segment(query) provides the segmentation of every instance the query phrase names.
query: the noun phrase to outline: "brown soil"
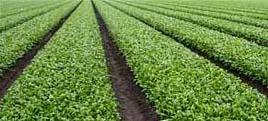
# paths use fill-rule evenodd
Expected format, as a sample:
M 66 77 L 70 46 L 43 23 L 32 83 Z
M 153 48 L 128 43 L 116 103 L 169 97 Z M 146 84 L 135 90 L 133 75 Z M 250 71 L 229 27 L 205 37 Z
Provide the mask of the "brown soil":
M 106 60 L 107 58 L 107 64 L 109 71 L 110 78 L 112 82 L 113 89 L 117 98 L 119 102 L 119 111 L 121 115 L 122 120 L 125 121 L 157 121 L 159 120 L 154 108 L 147 103 L 146 100 L 144 93 L 143 93 L 141 88 L 135 84 L 133 73 L 128 66 L 126 60 L 115 44 L 114 45 L 113 40 L 111 36 L 109 36 L 109 32 L 104 21 L 99 12 L 95 6 L 93 2 L 92 2 L 97 20 L 100 27 L 101 34 L 103 42 L 103 46 L 105 50 Z
M 31 49 L 20 58 L 18 60 L 16 64 L 12 67 L 4 74 L 0 81 L 0 99 L 3 98 L 8 89 L 17 78 L 21 75 L 23 71 L 31 62 L 31 61 L 38 52 L 50 39 L 61 27 L 64 23 L 69 17 L 78 7 L 81 3 L 83 1 L 80 1 L 74 8 L 63 17 L 62 17 L 59 21 L 49 32 L 45 34 L 38 44 L 34 45 Z

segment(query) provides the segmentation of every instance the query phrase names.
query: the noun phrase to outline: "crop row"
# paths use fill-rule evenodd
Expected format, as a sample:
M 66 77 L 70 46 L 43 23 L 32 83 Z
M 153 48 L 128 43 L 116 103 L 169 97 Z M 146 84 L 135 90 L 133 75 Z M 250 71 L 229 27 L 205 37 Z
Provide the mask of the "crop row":
M 235 7 L 228 5 L 219 5 L 221 6 L 217 5 L 212 5 L 208 6 L 202 6 L 205 7 L 211 7 L 216 9 L 229 10 L 235 11 L 244 12 L 255 14 L 258 13 L 256 14 L 261 14 L 268 15 L 267 13 L 267 9 L 265 12 L 265 9 L 250 8 L 246 7 L 248 8 L 241 8 Z
M 1 23 L 0 24 L 0 32 L 7 30 L 18 25 L 19 24 L 24 23 L 26 21 L 30 20 L 35 17 L 40 16 L 56 9 L 65 4 L 67 4 L 67 2 L 62 2 L 64 3 L 60 2 L 50 6 L 45 6 L 42 8 L 37 9 L 27 12 L 11 16 L 10 16 L 0 19 Z M 71 2 L 69 1 L 68 1 L 69 4 Z
M 92 7 L 90 5 L 89 1 L 84 1 L 81 5 L 65 23 L 61 29 L 56 34 L 45 47 L 45 48 L 41 50 L 33 61 L 19 78 L 9 90 L 8 92 L 0 103 L 0 120 L 67 120 L 110 121 L 119 120 L 119 115 L 117 111 L 115 98 L 112 92 L 111 84 L 108 78 L 106 64 L 99 31 Z
M 133 70 L 138 85 L 142 87 L 150 102 L 156 107 L 157 113 L 161 116 L 161 120 L 229 120 L 263 120 L 268 118 L 267 116 L 268 110 L 266 107 L 268 106 L 268 102 L 264 96 L 251 89 L 245 85 L 240 83 L 240 80 L 228 73 L 195 54 L 174 40 L 166 36 L 137 20 L 115 9 L 100 1 L 95 0 L 95 2 L 108 27 L 114 39 L 114 41 L 126 58 L 128 64 Z M 136 11 L 136 9 L 132 9 L 131 11 Z M 142 11 L 137 10 L 138 13 Z
M 173 3 L 166 3 L 172 6 L 181 6 L 185 7 L 192 8 L 200 10 L 209 11 L 223 13 L 232 15 L 245 16 L 259 19 L 268 20 L 268 16 L 266 12 L 266 15 L 262 14 L 255 13 L 243 12 L 236 11 L 232 10 L 225 9 L 221 9 L 210 5 L 211 6 L 205 5 L 196 5 L 198 6 L 192 5 L 184 5 Z
M 4 7 L 4 6 L 2 7 L 1 5 L 1 9 L 0 18 L 2 18 L 13 15 L 18 14 L 23 12 L 27 12 L 32 10 L 41 8 L 47 6 L 54 4 L 55 4 L 55 1 L 47 0 L 49 1 L 41 1 L 37 2 L 31 1 L 33 2 L 27 2 L 22 5 L 18 3 L 18 0 L 12 0 L 13 4 L 12 5 L 8 5 Z M 16 5 L 16 8 L 12 7 L 12 6 Z
M 49 32 L 52 28 L 60 19 L 62 17 L 73 8 L 76 3 L 79 3 L 76 1 L 74 1 L 55 10 L 47 13 L 41 16 L 35 18 L 20 25 L 15 28 L 10 29 L 1 33 L 0 44 L 0 77 L 2 76 L 5 71 L 9 68 L 25 53 L 30 49 L 32 48 L 32 46 L 39 42 L 42 37 L 43 37 L 45 33 Z
M 12 10 L 16 11 L 22 8 L 27 8 L 25 7 L 33 5 L 44 4 L 52 1 L 43 1 L 27 0 L 22 0 L 24 1 L 18 0 L 1 0 L 1 5 L 0 3 L 1 11 L 4 11 L 0 13 L 0 16 L 7 14 L 10 12 L 12 12 Z
M 207 54 L 211 58 L 221 61 L 230 66 L 231 68 L 239 71 L 245 75 L 251 76 L 254 80 L 258 80 L 264 84 L 264 85 L 268 85 L 268 48 L 266 47 L 259 46 L 244 39 L 238 38 L 225 34 L 212 30 L 187 22 L 155 13 L 154 12 L 146 11 L 133 7 L 115 2 L 107 1 L 107 3 L 116 7 L 121 10 L 126 12 L 131 15 L 137 18 L 170 36 L 177 39 L 180 42 L 190 46 L 199 50 Z
M 208 17 L 198 15 L 187 13 L 176 11 L 164 9 L 162 8 L 145 5 L 128 3 L 123 3 L 125 4 L 154 12 L 165 15 L 171 17 L 177 18 L 182 20 L 191 22 L 195 24 L 203 26 L 217 31 L 224 32 L 224 33 L 239 37 L 242 37 L 247 39 L 250 41 L 255 42 L 260 45 L 267 46 L 268 48 L 268 30 L 266 29 L 256 27 L 234 22 L 232 22 L 225 20 Z M 267 23 L 268 26 L 268 20 L 266 23 Z
M 178 7 L 180 6 L 174 6 L 162 4 L 146 3 L 139 3 L 142 4 L 147 4 L 153 6 L 159 7 L 176 11 L 186 12 L 187 13 L 199 15 L 210 17 L 221 19 L 223 19 L 235 22 L 242 23 L 249 25 L 252 25 L 257 27 L 268 28 L 268 21 L 266 20 L 261 20 L 253 18 L 246 17 L 234 15 L 224 14 L 226 13 L 220 13 L 212 11 L 207 11 L 199 10 L 187 7 L 182 7 L 184 6 Z
M 268 9 L 265 9 L 265 7 L 259 7 L 262 5 L 256 5 L 257 2 L 253 1 L 255 2 L 250 3 L 250 5 L 245 7 L 245 6 L 242 5 L 247 3 L 245 1 L 241 2 L 237 1 L 232 1 L 226 4 L 225 5 L 224 1 L 219 2 L 217 1 L 203 1 L 201 2 L 193 0 L 187 1 L 175 1 L 169 0 L 162 2 L 164 1 L 158 0 L 146 0 L 140 2 L 143 3 L 152 3 L 165 5 L 169 5 L 173 4 L 175 8 L 177 6 L 178 6 L 196 9 L 200 8 L 206 10 L 206 8 L 213 9 L 217 9 L 230 11 L 235 12 L 242 12 L 247 13 L 264 15 L 268 15 L 267 11 Z M 135 1 L 131 0 L 129 1 L 133 2 Z M 238 3 L 239 5 L 235 4 Z
M 193 5 L 193 1 L 191 4 L 185 3 L 189 5 L 200 6 L 213 8 L 227 10 L 237 11 L 244 12 L 254 13 L 263 14 L 267 15 L 267 11 L 268 9 L 261 5 L 266 5 L 264 4 L 263 3 L 264 1 L 262 3 L 262 4 L 257 4 L 260 2 L 255 1 L 251 1 L 251 3 L 248 3 L 244 1 L 243 2 L 239 1 L 235 2 L 234 1 L 230 1 L 226 3 L 222 2 L 214 2 L 214 3 L 211 1 L 204 2 L 205 1 L 201 2 L 195 2 Z
M 267 11 L 268 9 L 256 8 L 251 7 L 250 9 L 250 7 L 244 8 L 238 8 L 238 6 L 236 7 L 230 6 L 230 4 L 228 5 L 217 5 L 203 6 L 204 7 L 209 7 L 217 9 L 228 10 L 243 12 L 255 14 L 257 13 L 258 14 L 262 14 L 267 16 L 268 15 Z

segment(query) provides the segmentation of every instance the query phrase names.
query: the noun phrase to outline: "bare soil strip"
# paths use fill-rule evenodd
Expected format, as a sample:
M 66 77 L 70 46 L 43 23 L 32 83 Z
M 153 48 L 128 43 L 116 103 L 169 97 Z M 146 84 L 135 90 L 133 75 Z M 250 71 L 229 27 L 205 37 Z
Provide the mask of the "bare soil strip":
M 123 55 L 119 50 L 117 46 L 113 43 L 113 40 L 109 33 L 108 29 L 102 17 L 93 2 L 92 3 L 99 26 L 103 42 L 103 45 L 105 52 L 110 78 L 112 82 L 113 89 L 117 98 L 119 102 L 119 111 L 121 115 L 122 120 L 125 121 L 158 121 L 159 119 L 155 111 L 155 109 L 146 102 L 146 98 L 141 88 L 135 84 L 133 73 L 128 66 L 126 60 L 123 56 Z
M 38 51 L 42 49 L 42 48 L 52 37 L 61 27 L 64 23 L 70 16 L 78 7 L 81 3 L 83 1 L 80 1 L 74 8 L 63 17 L 59 20 L 59 21 L 49 32 L 45 34 L 38 44 L 34 45 L 31 49 L 20 58 L 14 66 L 10 68 L 10 70 L 6 72 L 0 80 L 0 99 L 3 98 L 8 89 L 17 78 L 21 75 L 23 71 L 31 62 L 31 61 L 38 52 Z
M 190 45 L 184 41 L 180 41 L 182 40 L 180 38 L 176 38 L 172 37 L 172 35 L 167 32 L 161 30 L 148 23 L 145 21 L 141 20 L 141 19 L 129 14 L 126 12 L 122 10 L 116 6 L 113 5 L 109 3 L 104 1 L 107 4 L 111 6 L 116 9 L 117 9 L 126 14 L 134 18 L 151 27 L 160 32 L 164 35 L 174 39 L 175 40 L 180 43 L 185 47 L 189 49 L 193 52 L 206 59 L 210 61 L 210 62 L 223 69 L 227 72 L 234 75 L 242 80 L 242 83 L 244 83 L 253 88 L 254 89 L 256 89 L 261 93 L 267 96 L 268 96 L 268 86 L 263 85 L 261 80 L 257 80 L 253 78 L 253 76 L 243 74 L 242 72 L 231 67 L 231 64 L 226 63 L 217 58 L 208 56 L 208 54 L 200 49 L 194 46 Z

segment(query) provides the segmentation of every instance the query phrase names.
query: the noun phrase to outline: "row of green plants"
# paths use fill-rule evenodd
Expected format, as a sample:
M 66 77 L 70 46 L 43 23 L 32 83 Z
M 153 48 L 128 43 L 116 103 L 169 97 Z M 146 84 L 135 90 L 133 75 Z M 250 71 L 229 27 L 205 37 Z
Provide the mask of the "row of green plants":
M 92 6 L 91 6 L 89 1 L 84 0 L 80 6 L 71 16 L 62 27 L 44 48 L 38 54 L 31 64 L 26 69 L 24 72 L 8 91 L 8 92 L 0 103 L 0 120 L 54 120 L 58 121 L 69 120 L 82 121 L 80 120 L 91 121 L 112 121 L 119 120 L 119 115 L 117 111 L 117 104 L 112 89 L 111 83 L 108 78 L 107 69 L 105 62 L 104 52 L 98 26 L 95 17 Z
M 181 6 L 189 8 L 204 10 L 215 9 L 226 10 L 234 12 L 243 12 L 256 14 L 262 14 L 267 15 L 267 8 L 266 10 L 263 3 L 268 1 L 263 0 L 247 1 L 241 0 L 244 2 L 238 1 L 240 0 L 235 1 L 231 0 L 227 1 L 221 1 L 221 2 L 213 0 L 203 1 L 190 0 L 188 1 L 176 1 L 176 4 L 174 4 L 174 1 L 170 0 L 170 1 L 168 0 L 164 2 L 160 0 L 150 0 L 146 2 L 151 2 L 155 3 L 171 5 L 172 4 L 175 6 Z M 259 4 L 260 3 L 262 4 Z
M 169 5 L 178 6 L 180 6 L 192 8 L 201 10 L 217 12 L 222 13 L 233 15 L 241 16 L 245 16 L 258 19 L 268 20 L 268 15 L 266 11 L 266 13 L 263 11 L 259 11 L 252 13 L 253 12 L 238 11 L 234 10 L 230 10 L 226 9 L 228 5 L 224 6 L 224 5 L 220 7 L 219 6 L 207 5 L 194 5 L 190 4 L 186 5 L 182 5 L 174 3 L 169 3 Z M 249 10 L 251 9 L 246 9 Z M 262 13 L 259 13 L 260 12 Z
M 161 120 L 173 121 L 182 120 L 205 120 L 209 121 L 222 120 L 264 120 L 268 118 L 268 108 L 267 110 L 268 103 L 267 99 L 256 91 L 251 89 L 234 76 L 228 73 L 206 60 L 192 52 L 181 44 L 157 31 L 153 28 L 117 10 L 103 2 L 95 0 L 95 2 L 110 31 L 115 43 L 126 58 L 128 64 L 134 73 L 136 79 L 136 83 L 143 88 L 147 98 L 152 105 L 156 107 L 157 112 L 160 116 Z M 146 12 L 127 6 L 126 7 L 134 13 L 135 12 L 148 16 Z M 155 16 L 154 20 L 162 20 L 159 16 Z M 123 8 L 124 6 L 120 4 L 117 5 L 119 6 Z
M 26 22 L 17 26 L 17 27 L 10 29 L 1 33 L 0 44 L 0 78 L 3 74 L 3 73 L 16 63 L 19 58 L 41 40 L 44 35 L 51 30 L 53 26 L 57 24 L 57 22 L 75 6 L 78 2 L 79 1 L 75 1 L 68 4 L 58 8 L 52 11 L 38 17 L 33 18 L 33 19 Z
M 8 10 L 14 9 L 14 10 L 19 8 L 22 7 L 26 6 L 30 4 L 35 4 L 40 2 L 38 1 L 39 2 L 29 3 L 30 0 L 25 0 L 24 1 L 16 0 L 18 1 L 14 0 L 0 0 L 1 2 L 0 6 L 2 9 L 0 10 L 5 10 L 3 11 Z M 0 15 L 4 14 L 6 13 L 2 13 L 1 11 Z M 17 3 L 17 5 L 15 4 L 13 3 Z M 33 0 L 31 0 L 31 1 L 35 1 Z
M 149 3 L 145 3 L 139 2 L 141 4 L 145 4 L 149 5 L 163 8 L 178 11 L 185 12 L 187 13 L 199 15 L 211 17 L 215 18 L 228 20 L 231 21 L 245 24 L 250 25 L 256 26 L 257 27 L 268 28 L 268 21 L 266 20 L 262 20 L 254 18 L 246 17 L 242 16 L 232 15 L 224 13 L 214 12 L 216 11 L 211 11 L 201 10 L 193 8 L 186 6 L 175 6 L 163 4 L 158 4 L 153 2 Z
M 36 9 L 26 12 L 10 16 L 0 19 L 1 23 L 0 24 L 0 32 L 2 32 L 16 26 L 32 19 L 39 16 L 43 15 L 60 7 L 68 3 L 70 3 L 70 1 L 64 1 L 66 2 L 55 3 L 49 6 L 45 6 L 42 8 Z
M 33 9 L 37 9 L 41 8 L 45 6 L 49 6 L 50 5 L 55 4 L 55 2 L 51 0 L 41 1 L 34 1 L 28 2 L 24 0 L 23 2 L 20 2 L 20 0 L 12 0 L 10 1 L 2 1 L 0 7 L 1 7 L 0 18 L 2 18 L 13 15 L 18 14 L 23 12 L 27 12 L 33 10 Z
M 233 69 L 240 71 L 242 73 L 251 77 L 265 85 L 268 84 L 268 51 L 268 47 L 263 47 L 251 42 L 248 42 L 247 40 L 235 37 L 222 33 L 212 30 L 187 22 L 155 13 L 119 3 L 110 1 L 105 2 L 137 18 L 158 30 L 159 30 L 177 40 L 179 42 L 197 49 L 207 54 L 209 57 L 219 61 L 222 61 Z
M 143 9 L 161 14 L 171 17 L 172 17 L 186 21 L 202 26 L 218 31 L 235 36 L 240 37 L 246 38 L 249 41 L 251 41 L 263 46 L 267 46 L 268 48 L 268 29 L 259 28 L 254 26 L 251 26 L 240 23 L 233 22 L 225 20 L 208 17 L 182 12 L 164 9 L 162 8 L 145 5 L 139 4 L 127 3 L 123 3 L 125 4 Z M 266 25 L 268 25 L 268 21 L 267 20 Z

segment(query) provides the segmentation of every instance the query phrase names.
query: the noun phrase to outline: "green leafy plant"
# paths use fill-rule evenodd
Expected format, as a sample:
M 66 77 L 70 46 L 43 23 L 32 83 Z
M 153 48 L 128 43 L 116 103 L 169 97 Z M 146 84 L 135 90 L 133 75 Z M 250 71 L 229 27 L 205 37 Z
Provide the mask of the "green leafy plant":
M 170 10 L 166 9 L 157 7 L 139 4 L 125 3 L 126 4 L 136 7 L 154 12 L 165 15 L 167 16 L 176 18 L 193 23 L 199 25 L 206 27 L 210 29 L 222 32 L 228 34 L 238 37 L 242 37 L 248 39 L 246 40 L 251 41 L 261 45 L 266 46 L 268 47 L 268 30 L 266 29 L 248 25 L 246 25 L 242 23 L 233 22 L 226 20 L 219 19 L 210 17 L 202 16 L 186 12 L 181 9 L 177 9 L 180 11 Z M 268 25 L 268 21 L 264 20 L 251 20 L 250 21 L 254 22 L 263 21 L 261 22 L 265 24 L 263 25 Z M 247 19 L 244 19 L 240 17 L 240 19 L 245 20 Z M 229 15 L 229 17 L 234 17 L 231 15 Z M 215 15 L 219 15 L 217 12 Z M 214 15 L 210 13 L 209 15 Z M 205 12 L 199 11 L 203 13 Z
M 268 47 L 262 47 L 256 44 L 247 41 L 247 40 L 239 38 L 225 34 L 209 29 L 202 27 L 198 25 L 183 21 L 170 17 L 169 17 L 152 12 L 143 10 L 133 7 L 115 2 L 109 1 L 109 3 L 115 6 L 119 9 L 126 12 L 131 15 L 136 17 L 157 29 L 162 31 L 172 37 L 175 38 L 178 42 L 186 44 L 199 49 L 204 52 L 208 54 L 208 56 L 213 57 L 218 60 L 223 61 L 231 66 L 231 68 L 238 70 L 246 75 L 252 76 L 256 80 L 260 80 L 264 85 L 268 84 L 268 51 Z
M 54 10 L 64 5 L 65 4 L 70 3 L 70 1 L 65 1 L 63 2 L 55 3 L 51 5 L 47 6 L 43 6 L 43 7 L 38 9 L 34 9 L 30 11 L 25 12 L 18 14 L 10 16 L 0 19 L 0 32 L 2 32 L 16 26 L 25 22 L 34 18 L 35 17 L 42 16 L 42 15 Z
M 98 27 L 92 7 L 89 1 L 84 1 L 80 6 L 70 17 L 63 26 L 46 46 L 38 54 L 31 64 L 8 91 L 8 92 L 0 103 L 0 120 L 65 120 L 110 121 L 119 120 L 119 115 L 117 111 L 117 106 L 110 82 L 107 75 L 107 68 L 105 62 L 104 51 L 102 47 L 102 43 Z
M 151 104 L 155 106 L 158 114 L 161 116 L 161 120 L 175 121 L 180 120 L 209 120 L 213 121 L 218 120 L 264 120 L 268 118 L 267 113 L 268 100 L 256 91 L 241 83 L 239 79 L 212 64 L 207 60 L 200 57 L 172 39 L 168 37 L 139 21 L 125 14 L 102 2 L 96 0 L 95 2 L 108 27 L 115 42 L 126 58 L 128 64 L 134 72 L 137 84 L 143 88 L 145 93 Z M 146 12 L 127 6 L 128 10 L 138 14 L 145 15 L 149 18 L 150 17 Z M 162 21 L 162 19 L 154 14 L 150 13 L 158 21 Z M 117 7 L 125 7 L 121 5 Z
M 35 18 L 18 26 L 7 31 L 5 31 L 1 33 L 0 44 L 0 77 L 2 76 L 4 72 L 10 68 L 20 57 L 30 49 L 37 43 L 41 40 L 44 35 L 51 30 L 53 26 L 57 24 L 58 21 L 78 3 L 78 1 L 74 1 L 74 2 L 68 4 L 56 9 L 56 10 L 47 13 L 41 16 Z

